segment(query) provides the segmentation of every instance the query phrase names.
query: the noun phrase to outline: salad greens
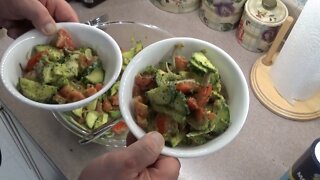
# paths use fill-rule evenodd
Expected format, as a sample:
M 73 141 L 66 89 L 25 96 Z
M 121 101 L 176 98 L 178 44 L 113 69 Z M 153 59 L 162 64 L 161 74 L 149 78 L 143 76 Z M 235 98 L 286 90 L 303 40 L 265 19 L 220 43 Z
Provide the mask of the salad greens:
M 172 147 L 179 146 L 186 146 L 203 144 L 223 133 L 229 127 L 230 119 L 229 108 L 226 101 L 227 95 L 220 77 L 218 70 L 206 56 L 204 51 L 198 51 L 193 53 L 189 60 L 185 57 L 177 54 L 178 50 L 184 46 L 181 44 L 177 44 L 172 56 L 169 60 L 165 59 L 155 66 L 149 66 L 135 76 L 135 83 L 133 91 L 133 97 L 134 111 L 137 124 L 146 131 L 158 131 L 163 135 L 167 144 Z

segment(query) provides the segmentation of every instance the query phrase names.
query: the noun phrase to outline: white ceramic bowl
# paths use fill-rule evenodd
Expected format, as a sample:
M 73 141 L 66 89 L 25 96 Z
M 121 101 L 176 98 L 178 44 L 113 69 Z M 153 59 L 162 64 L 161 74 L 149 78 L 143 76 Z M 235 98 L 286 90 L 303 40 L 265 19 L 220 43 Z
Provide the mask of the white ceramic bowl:
M 225 51 L 210 43 L 197 39 L 181 37 L 162 40 L 150 45 L 137 54 L 128 66 L 122 76 L 119 92 L 120 108 L 124 119 L 130 130 L 137 138 L 141 138 L 146 133 L 135 123 L 132 102 L 132 92 L 135 79 L 135 75 L 142 71 L 146 66 L 158 64 L 168 53 L 172 52 L 175 44 L 181 43 L 185 46 L 182 49 L 182 54 L 187 57 L 190 57 L 192 52 L 203 50 L 203 49 L 207 50 L 206 56 L 210 59 L 220 72 L 221 78 L 226 88 L 228 95 L 228 101 L 231 119 L 230 118 L 231 123 L 226 131 L 214 139 L 202 145 L 190 147 L 179 147 L 173 148 L 165 146 L 161 154 L 177 157 L 182 157 L 189 158 L 207 155 L 220 149 L 232 141 L 237 135 L 245 123 L 249 107 L 249 96 L 248 87 L 244 76 L 241 70 L 235 61 Z
M 45 36 L 36 30 L 32 30 L 24 34 L 15 40 L 7 49 L 2 58 L 0 66 L 0 73 L 1 79 L 6 89 L 18 100 L 35 107 L 55 111 L 66 111 L 81 107 L 87 104 L 108 90 L 116 80 L 120 73 L 122 62 L 121 50 L 113 38 L 102 30 L 86 25 L 78 23 L 57 23 L 58 28 L 64 28 L 69 32 L 77 47 L 90 47 L 96 50 L 105 70 L 104 85 L 102 89 L 93 95 L 85 99 L 76 102 L 65 104 L 50 104 L 40 103 L 29 99 L 22 95 L 16 88 L 20 76 L 21 78 L 22 72 L 20 66 L 25 67 L 27 60 L 27 55 L 30 54 L 33 47 L 38 44 L 45 44 L 50 42 L 56 36 Z

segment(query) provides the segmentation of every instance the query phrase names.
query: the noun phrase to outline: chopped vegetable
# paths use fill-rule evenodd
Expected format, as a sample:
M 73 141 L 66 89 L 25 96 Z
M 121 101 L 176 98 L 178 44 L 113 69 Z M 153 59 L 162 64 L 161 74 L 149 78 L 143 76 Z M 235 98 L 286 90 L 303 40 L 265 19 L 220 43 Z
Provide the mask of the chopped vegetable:
M 107 123 L 121 118 L 121 113 L 119 107 L 118 92 L 120 81 L 121 75 L 117 80 L 107 92 L 100 96 L 89 104 L 85 106 L 71 111 L 72 112 L 64 113 L 70 116 L 86 129 L 90 130 L 94 130 L 102 126 Z M 79 61 L 79 69 L 82 76 L 81 81 L 90 83 L 83 90 L 83 94 L 85 97 L 93 94 L 101 89 L 103 84 L 102 83 L 103 81 L 104 71 L 101 67 L 101 63 L 97 62 L 97 59 L 93 50 L 89 48 L 81 48 L 77 50 L 74 50 L 72 54 L 68 56 L 70 61 L 75 58 Z M 122 51 L 123 63 L 124 61 L 123 67 L 121 73 L 122 74 L 126 66 L 130 61 L 143 47 L 141 41 L 135 41 L 132 38 L 133 47 L 126 51 Z M 108 136 L 118 136 L 124 134 L 128 131 L 128 128 L 122 120 L 114 126 L 108 133 Z M 150 79 L 143 79 L 141 82 L 142 84 L 147 83 L 146 85 L 151 82 L 144 82 L 146 81 L 150 81 Z M 68 50 L 69 53 L 73 51 Z M 71 94 L 69 93 L 63 93 L 66 94 Z
M 121 121 L 119 122 L 112 127 L 112 131 L 116 134 L 118 135 L 122 134 L 128 130 L 127 126 L 124 121 Z
M 230 123 L 230 119 L 229 108 L 226 101 L 226 95 L 221 92 L 222 83 L 217 69 L 205 55 L 205 51 L 194 52 L 189 59 L 177 53 L 184 45 L 178 44 L 172 54 L 172 64 L 164 60 L 155 66 L 149 66 L 144 70 L 136 75 L 133 93 L 134 101 L 133 105 L 137 124 L 146 131 L 158 131 L 164 136 L 165 142 L 173 147 L 178 146 L 190 146 L 203 144 L 216 137 L 227 129 Z
M 57 40 L 52 44 L 41 44 L 34 46 L 31 56 L 27 63 L 26 67 L 24 67 L 24 73 L 17 86 L 20 92 L 26 97 L 35 101 L 50 104 L 60 104 L 69 103 L 81 100 L 94 94 L 102 88 L 105 73 L 96 52 L 92 49 L 87 47 L 76 48 L 71 37 L 67 31 L 61 28 L 58 32 Z M 85 58 L 86 66 L 82 65 Z

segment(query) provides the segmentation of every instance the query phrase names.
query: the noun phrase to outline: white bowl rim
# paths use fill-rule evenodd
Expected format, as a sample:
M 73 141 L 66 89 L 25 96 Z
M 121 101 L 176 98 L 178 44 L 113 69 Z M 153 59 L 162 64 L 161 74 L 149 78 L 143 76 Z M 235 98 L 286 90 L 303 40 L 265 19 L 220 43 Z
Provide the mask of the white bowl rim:
M 0 75 L 2 82 L 6 88 L 13 96 L 13 97 L 22 102 L 31 106 L 39 108 L 44 109 L 55 111 L 66 111 L 74 109 L 81 107 L 90 102 L 101 95 L 110 88 L 115 82 L 120 74 L 122 65 L 122 54 L 120 49 L 118 45 L 114 39 L 108 34 L 102 30 L 95 27 L 84 24 L 71 22 L 61 22 L 56 24 L 58 28 L 60 28 L 73 26 L 77 28 L 81 28 L 93 30 L 100 35 L 104 37 L 109 40 L 113 47 L 115 47 L 117 59 L 116 66 L 115 74 L 111 77 L 109 82 L 99 91 L 93 95 L 82 100 L 75 102 L 64 104 L 47 104 L 38 102 L 31 100 L 24 96 L 19 92 L 11 91 L 12 87 L 9 83 L 5 78 L 4 71 L 7 56 L 13 51 L 14 47 L 18 45 L 22 41 L 32 38 L 35 36 L 44 36 L 37 29 L 33 29 L 25 33 L 19 37 L 11 44 L 9 46 L 3 55 L 0 64 Z
M 128 127 L 135 137 L 139 139 L 143 137 L 146 133 L 136 124 L 134 120 L 127 115 L 130 114 L 130 109 L 120 105 L 124 103 L 125 99 L 123 97 L 126 91 L 125 85 L 127 82 L 126 76 L 132 76 L 131 71 L 134 67 L 139 61 L 146 51 L 153 48 L 153 47 L 163 43 L 177 42 L 186 41 L 195 41 L 198 43 L 202 43 L 207 45 L 214 49 L 218 52 L 222 54 L 232 65 L 235 69 L 243 86 L 244 93 L 242 94 L 244 98 L 242 113 L 242 117 L 239 117 L 241 120 L 237 127 L 235 127 L 233 131 L 226 136 L 223 141 L 219 141 L 208 148 L 200 148 L 205 145 L 203 145 L 192 147 L 188 149 L 173 148 L 165 146 L 160 154 L 162 154 L 179 158 L 192 158 L 197 157 L 204 156 L 219 150 L 220 149 L 231 142 L 238 134 L 242 128 L 246 120 L 248 114 L 249 108 L 249 92 L 246 80 L 244 75 L 239 66 L 232 57 L 223 50 L 215 45 L 206 41 L 194 38 L 188 37 L 173 37 L 156 42 L 152 44 L 145 48 L 141 51 L 134 57 L 126 68 L 122 75 L 120 83 L 119 92 L 119 99 L 120 109 L 124 119 Z

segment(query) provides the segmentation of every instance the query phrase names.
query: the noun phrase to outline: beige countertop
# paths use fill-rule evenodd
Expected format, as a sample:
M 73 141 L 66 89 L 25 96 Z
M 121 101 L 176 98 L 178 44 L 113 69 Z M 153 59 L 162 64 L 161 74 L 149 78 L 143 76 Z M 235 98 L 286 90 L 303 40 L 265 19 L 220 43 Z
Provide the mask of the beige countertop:
M 239 65 L 243 72 L 248 82 L 250 93 L 250 110 L 245 125 L 237 137 L 229 144 L 224 148 L 215 153 L 205 157 L 190 159 L 180 159 L 182 166 L 180 173 L 180 179 L 184 180 L 217 179 L 229 180 L 238 179 L 278 179 L 315 139 L 319 137 L 320 131 L 320 119 L 304 122 L 293 121 L 285 119 L 274 114 L 267 109 L 257 100 L 250 87 L 250 81 L 249 76 L 252 65 L 261 54 L 252 53 L 242 48 L 237 42 L 235 38 L 235 31 L 227 32 L 218 32 L 210 29 L 201 22 L 196 11 L 185 14 L 173 14 L 162 11 L 155 7 L 148 0 L 107 0 L 95 8 L 89 9 L 76 2 L 71 3 L 78 14 L 81 22 L 100 15 L 107 12 L 110 20 L 126 20 L 137 21 L 156 25 L 168 31 L 176 36 L 185 36 L 197 38 L 208 41 L 220 47 L 232 56 Z M 105 147 L 96 144 L 92 144 L 85 146 L 80 146 L 77 142 L 79 138 L 74 135 L 63 127 L 54 117 L 51 112 L 39 109 L 32 108 L 21 103 L 12 98 L 9 93 L 5 90 L 2 84 L 0 86 L 0 98 L 13 112 L 22 123 L 27 130 L 49 156 L 69 179 L 76 179 L 84 166 L 93 158 L 107 151 Z M 1 56 L 12 40 L 6 37 L 0 40 L 0 54 Z

